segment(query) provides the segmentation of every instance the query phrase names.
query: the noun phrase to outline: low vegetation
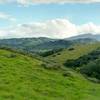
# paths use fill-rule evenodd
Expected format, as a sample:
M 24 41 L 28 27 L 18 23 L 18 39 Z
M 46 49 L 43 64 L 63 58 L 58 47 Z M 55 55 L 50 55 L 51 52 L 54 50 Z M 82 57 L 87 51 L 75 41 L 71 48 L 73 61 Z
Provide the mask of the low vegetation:
M 82 42 L 78 43 L 79 39 L 73 46 L 73 42 L 64 40 L 55 40 L 57 41 L 46 38 L 40 38 L 38 39 L 19 39 L 6 40 L 2 40 L 1 39 L 0 44 L 4 44 L 4 45 L 0 45 L 1 49 L 0 50 L 0 100 L 99 100 L 100 96 L 100 43 L 96 43 L 92 41 L 89 43 L 83 40 L 79 40 Z M 34 50 L 39 51 L 38 53 L 33 52 Z M 6 44 L 9 44 L 7 47 Z
M 80 72 L 83 74 L 87 75 L 89 77 L 96 78 L 100 80 L 100 59 L 98 59 L 96 60 L 92 62 L 93 61 L 90 62 L 86 65 L 82 66 L 82 68 L 80 68 Z M 99 82 L 100 82 L 100 81 L 99 80 Z
M 99 48 L 95 50 L 86 55 L 82 56 L 77 59 L 73 60 L 68 60 L 63 64 L 67 67 L 70 67 L 71 68 L 80 70 L 81 73 L 87 75 L 88 77 L 92 77 L 96 78 L 100 80 L 100 48 Z
M 84 55 L 82 56 L 77 59 L 73 60 L 75 59 L 70 60 L 72 59 L 66 61 L 64 64 L 65 66 L 70 67 L 75 67 L 73 68 L 78 67 L 80 67 L 85 64 L 85 65 L 89 63 L 91 61 L 93 61 L 99 58 L 100 56 L 100 49 L 96 49 L 96 50 L 89 53 L 90 54 Z
M 52 50 L 40 53 L 39 54 L 40 56 L 45 57 L 52 55 L 56 53 L 58 53 L 62 51 L 64 49 L 54 49 Z
M 86 55 L 91 52 L 95 50 L 100 47 L 100 43 L 95 43 L 91 44 L 81 44 L 69 47 L 69 48 L 64 49 L 60 52 L 58 53 L 60 54 L 56 53 L 47 57 L 48 59 L 52 59 L 51 60 L 63 65 L 63 63 L 67 62 L 65 61 L 67 60 L 69 60 L 72 59 L 70 60 L 74 59 L 72 60 L 77 59 L 82 56 Z
M 99 100 L 100 96 L 100 85 L 98 84 L 93 83 L 85 79 L 82 75 L 75 72 L 71 70 L 66 68 L 64 71 L 64 69 L 62 70 L 46 69 L 43 61 L 18 53 L 16 53 L 12 51 L 0 49 L 0 100 L 56 100 L 60 99 L 61 100 Z

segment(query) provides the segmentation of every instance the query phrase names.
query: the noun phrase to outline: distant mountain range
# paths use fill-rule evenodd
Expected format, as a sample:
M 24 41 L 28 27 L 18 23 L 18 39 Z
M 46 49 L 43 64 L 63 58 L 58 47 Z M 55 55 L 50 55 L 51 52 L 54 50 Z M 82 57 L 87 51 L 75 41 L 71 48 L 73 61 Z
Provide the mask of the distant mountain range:
M 91 43 L 95 42 L 100 41 L 100 35 L 84 34 L 82 35 L 80 35 L 65 39 L 54 39 L 42 37 L 36 38 L 19 38 L 15 39 L 17 38 L 11 39 L 1 39 L 0 42 L 0 47 L 8 47 L 14 49 L 22 50 L 23 52 L 23 50 L 28 52 L 35 53 L 48 51 L 56 49 L 60 49 L 67 48 L 71 46 L 76 44 Z
M 86 39 L 86 38 L 95 40 L 100 41 L 100 34 L 93 34 L 87 33 L 89 34 L 85 34 L 74 36 L 66 39 L 71 40 L 82 39 Z

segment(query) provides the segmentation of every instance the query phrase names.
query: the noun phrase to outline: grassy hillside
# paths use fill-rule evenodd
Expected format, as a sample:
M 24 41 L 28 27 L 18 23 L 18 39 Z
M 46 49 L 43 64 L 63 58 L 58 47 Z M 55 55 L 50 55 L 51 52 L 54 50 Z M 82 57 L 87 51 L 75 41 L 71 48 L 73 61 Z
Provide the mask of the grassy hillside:
M 87 54 L 92 51 L 98 48 L 99 46 L 100 48 L 100 43 L 95 43 L 91 44 L 85 44 L 81 45 L 83 44 L 79 45 L 76 45 L 71 47 L 67 49 L 65 49 L 62 51 L 49 56 L 48 55 L 48 59 L 50 59 L 60 64 L 64 63 L 66 60 L 71 59 L 76 59 L 83 55 Z
M 55 70 L 50 70 L 43 68 L 42 64 L 43 62 L 34 58 L 29 57 L 24 55 L 5 50 L 0 49 L 0 100 L 99 100 L 100 96 L 100 84 L 96 84 L 91 82 L 87 80 L 81 75 L 73 71 L 68 69 L 64 70 L 59 70 L 61 69 Z
M 97 48 L 97 49 L 91 52 L 86 55 L 84 55 L 78 58 L 79 59 L 76 59 L 72 60 L 74 59 L 67 60 L 64 64 L 65 66 L 71 68 L 76 69 L 82 73 L 83 74 L 89 77 L 95 78 L 99 80 L 97 81 L 100 82 L 100 48 Z

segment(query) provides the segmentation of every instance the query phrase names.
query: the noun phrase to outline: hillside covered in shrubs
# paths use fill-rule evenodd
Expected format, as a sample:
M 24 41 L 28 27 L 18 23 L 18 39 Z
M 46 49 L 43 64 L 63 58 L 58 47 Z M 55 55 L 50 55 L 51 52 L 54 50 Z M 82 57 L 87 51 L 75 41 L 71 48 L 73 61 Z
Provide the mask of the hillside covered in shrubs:
M 91 52 L 86 55 L 82 56 L 77 59 L 73 60 L 74 59 L 70 60 L 72 59 L 66 61 L 64 64 L 66 67 L 70 67 L 71 68 L 81 70 L 79 71 L 83 74 L 85 74 L 90 77 L 94 77 L 98 79 L 100 79 L 100 48 L 97 49 Z

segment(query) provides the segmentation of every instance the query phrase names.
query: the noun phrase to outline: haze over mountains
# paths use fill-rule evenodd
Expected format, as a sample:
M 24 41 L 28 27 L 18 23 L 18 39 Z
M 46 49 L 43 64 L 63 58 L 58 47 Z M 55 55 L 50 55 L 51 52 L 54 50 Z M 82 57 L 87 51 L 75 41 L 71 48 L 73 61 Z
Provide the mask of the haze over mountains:
M 85 34 L 74 36 L 67 39 L 69 40 L 82 39 L 86 38 L 93 39 L 99 41 L 100 41 L 100 34 L 95 34 L 87 33 L 89 34 Z
M 40 52 L 49 51 L 55 49 L 59 49 L 66 48 L 72 45 L 74 45 L 80 43 L 90 43 L 100 41 L 100 35 L 86 34 L 82 34 L 84 35 L 80 35 L 65 39 L 54 39 L 42 37 L 36 38 L 21 38 L 5 39 L 1 39 L 0 42 L 0 47 L 7 47 L 17 49 L 22 50 L 33 53 L 36 52 Z

